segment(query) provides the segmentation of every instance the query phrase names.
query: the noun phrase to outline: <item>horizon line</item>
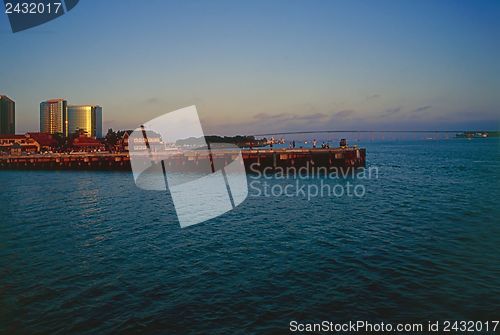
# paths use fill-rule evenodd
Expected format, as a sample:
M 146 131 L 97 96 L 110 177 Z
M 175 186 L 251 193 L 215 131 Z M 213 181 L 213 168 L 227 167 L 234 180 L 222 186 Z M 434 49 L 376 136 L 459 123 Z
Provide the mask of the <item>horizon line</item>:
M 314 130 L 310 131 L 297 131 L 281 132 L 277 132 L 257 134 L 247 135 L 248 136 L 258 136 L 281 135 L 306 134 L 317 133 L 454 133 L 477 132 L 496 132 L 500 131 L 500 130 Z

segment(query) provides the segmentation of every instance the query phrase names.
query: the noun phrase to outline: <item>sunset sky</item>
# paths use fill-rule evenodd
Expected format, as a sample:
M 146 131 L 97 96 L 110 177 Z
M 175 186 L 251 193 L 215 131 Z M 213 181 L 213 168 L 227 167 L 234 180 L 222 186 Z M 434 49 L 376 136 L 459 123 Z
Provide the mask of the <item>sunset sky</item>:
M 17 102 L 17 133 L 38 129 L 39 101 L 62 97 L 75 104 L 100 104 L 103 108 L 104 128 L 129 129 L 164 113 L 195 104 L 206 132 L 229 135 L 239 133 L 251 134 L 276 131 L 327 129 L 389 130 L 432 129 L 498 129 L 500 116 L 500 1 L 319 1 L 315 0 L 211 1 L 137 1 L 119 0 L 109 1 L 83 0 L 72 11 L 53 21 L 35 28 L 12 34 L 6 14 L 0 14 L 0 94 L 6 94 Z

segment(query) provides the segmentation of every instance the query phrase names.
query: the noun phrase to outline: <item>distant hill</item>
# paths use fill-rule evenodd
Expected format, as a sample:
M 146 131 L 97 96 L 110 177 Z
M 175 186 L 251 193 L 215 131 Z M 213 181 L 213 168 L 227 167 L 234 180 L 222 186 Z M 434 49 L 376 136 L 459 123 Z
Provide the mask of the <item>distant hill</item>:
M 251 146 L 255 147 L 260 146 L 264 146 L 268 143 L 266 138 L 261 139 L 257 139 L 253 136 L 245 136 L 241 135 L 231 136 L 226 136 L 210 135 L 205 137 L 206 142 L 211 143 L 227 143 L 234 144 L 240 147 L 247 147 Z M 191 138 L 184 139 L 176 141 L 176 145 L 195 145 L 200 143 L 200 138 L 191 137 Z

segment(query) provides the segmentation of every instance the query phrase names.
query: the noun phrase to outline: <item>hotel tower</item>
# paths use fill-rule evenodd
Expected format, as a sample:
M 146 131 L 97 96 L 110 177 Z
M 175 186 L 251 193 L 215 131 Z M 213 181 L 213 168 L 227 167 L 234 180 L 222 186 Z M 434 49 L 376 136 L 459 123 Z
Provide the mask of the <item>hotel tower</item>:
M 97 138 L 102 138 L 102 107 L 95 105 L 68 105 L 66 100 L 62 99 L 52 99 L 40 103 L 40 132 L 48 133 L 52 134 L 59 133 L 66 137 L 70 136 L 78 132 L 82 132 L 85 136 Z
M 58 133 L 67 136 L 67 101 L 63 99 L 52 99 L 40 103 L 40 132 L 54 134 Z
M 95 105 L 69 105 L 67 114 L 68 126 L 67 130 L 69 135 L 73 134 L 78 131 L 82 131 L 86 136 L 97 138 L 102 138 L 102 107 Z
M 15 102 L 6 96 L 4 95 L 0 95 L 0 135 L 10 135 L 15 134 Z

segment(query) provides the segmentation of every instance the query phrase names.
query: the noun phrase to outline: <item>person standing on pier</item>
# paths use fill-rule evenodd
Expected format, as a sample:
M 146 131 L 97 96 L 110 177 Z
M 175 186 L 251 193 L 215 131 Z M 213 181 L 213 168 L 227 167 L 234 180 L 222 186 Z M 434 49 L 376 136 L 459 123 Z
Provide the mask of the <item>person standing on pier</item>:
M 315 139 L 313 139 L 313 148 L 316 148 L 317 142 L 317 140 Z

